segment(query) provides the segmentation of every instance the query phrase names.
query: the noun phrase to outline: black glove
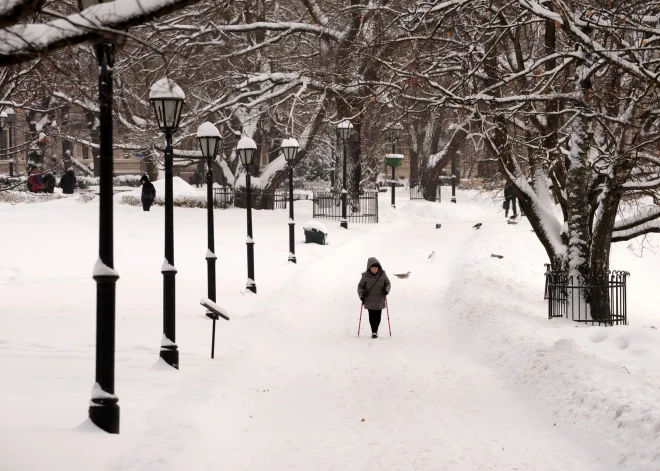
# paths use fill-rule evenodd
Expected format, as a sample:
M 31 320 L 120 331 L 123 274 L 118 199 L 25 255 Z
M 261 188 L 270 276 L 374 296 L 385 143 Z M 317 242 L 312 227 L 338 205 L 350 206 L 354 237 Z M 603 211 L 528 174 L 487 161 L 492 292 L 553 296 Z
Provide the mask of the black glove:
M 365 297 L 363 293 L 361 296 L 360 294 L 360 299 L 362 303 L 364 303 Z
M 383 289 L 383 292 L 386 297 L 389 293 L 390 292 L 386 289 Z

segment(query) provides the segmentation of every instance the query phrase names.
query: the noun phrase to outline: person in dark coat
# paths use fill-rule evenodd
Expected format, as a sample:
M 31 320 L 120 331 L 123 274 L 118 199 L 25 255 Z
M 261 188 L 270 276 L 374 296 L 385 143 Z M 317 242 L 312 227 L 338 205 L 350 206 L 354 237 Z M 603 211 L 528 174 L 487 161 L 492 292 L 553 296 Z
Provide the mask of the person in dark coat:
M 516 198 L 513 189 L 513 184 L 506 182 L 504 189 L 504 195 L 505 201 L 504 199 L 503 207 L 505 210 L 505 217 L 508 217 L 508 213 L 510 208 L 512 208 L 513 214 L 512 219 L 515 219 L 517 217 Z
M 56 185 L 56 180 L 54 176 L 50 173 L 47 173 L 47 174 L 43 176 L 43 181 L 44 187 L 43 192 L 48 193 L 54 193 L 54 189 Z
M 38 193 L 42 192 L 44 188 L 43 178 L 40 171 L 38 167 L 34 166 L 30 169 L 27 185 L 28 187 L 28 191 Z
M 64 194 L 73 194 L 76 184 L 76 177 L 73 169 L 70 168 L 62 177 L 60 181 L 60 189 L 61 187 Z
M 199 169 L 198 167 L 195 171 L 194 176 L 194 182 L 197 188 L 198 188 L 202 186 L 202 174 Z
M 142 190 L 141 199 L 143 206 L 143 211 L 150 211 L 150 208 L 154 201 L 156 196 L 156 190 L 152 183 L 149 181 L 149 177 L 146 174 L 141 177 Z
M 369 312 L 369 320 L 372 332 L 372 338 L 377 338 L 378 329 L 381 319 L 382 310 L 385 306 L 386 297 L 390 291 L 391 285 L 389 278 L 377 259 L 374 257 L 368 257 L 367 270 L 363 272 L 357 289 L 360 299 Z

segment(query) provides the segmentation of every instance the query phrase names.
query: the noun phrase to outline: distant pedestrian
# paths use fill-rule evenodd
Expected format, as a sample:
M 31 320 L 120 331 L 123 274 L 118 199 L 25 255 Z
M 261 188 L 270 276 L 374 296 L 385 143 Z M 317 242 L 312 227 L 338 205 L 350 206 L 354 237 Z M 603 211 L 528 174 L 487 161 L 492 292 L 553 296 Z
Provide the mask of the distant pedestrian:
M 504 188 L 504 198 L 503 207 L 505 211 L 505 217 L 508 217 L 508 212 L 511 207 L 513 214 L 511 218 L 514 219 L 518 216 L 517 215 L 516 198 L 513 189 L 513 185 L 507 181 Z
M 56 185 L 56 180 L 54 176 L 50 173 L 48 173 L 43 176 L 43 186 L 44 184 L 43 192 L 48 193 L 54 193 L 54 189 Z
M 199 169 L 198 167 L 195 171 L 194 176 L 194 182 L 197 188 L 198 188 L 202 186 L 202 174 Z
M 141 177 L 142 190 L 141 199 L 143 206 L 143 211 L 150 211 L 150 208 L 154 201 L 156 196 L 156 190 L 152 183 L 149 181 L 149 177 L 146 174 Z
M 73 169 L 69 168 L 65 174 L 62 177 L 60 181 L 60 185 L 59 185 L 62 190 L 63 194 L 73 194 L 76 184 L 77 180 Z
M 372 338 L 377 338 L 378 329 L 381 319 L 382 309 L 385 307 L 386 297 L 389 293 L 391 288 L 391 284 L 389 279 L 379 262 L 375 257 L 368 257 L 367 270 L 362 273 L 361 279 L 358 285 L 358 292 L 360 299 L 369 312 L 369 320 L 372 331 Z
M 39 169 L 37 166 L 31 166 L 29 173 L 28 182 L 27 180 L 28 191 L 36 193 L 42 192 L 44 188 L 43 178 Z

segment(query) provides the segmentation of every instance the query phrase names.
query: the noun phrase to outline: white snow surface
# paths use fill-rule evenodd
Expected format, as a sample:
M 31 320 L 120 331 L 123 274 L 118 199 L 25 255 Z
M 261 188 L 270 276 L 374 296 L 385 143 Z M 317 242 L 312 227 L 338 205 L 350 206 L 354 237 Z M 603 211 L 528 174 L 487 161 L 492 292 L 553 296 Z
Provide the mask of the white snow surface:
M 260 242 L 254 261 L 259 294 L 245 291 L 245 209 L 216 210 L 217 298 L 233 318 L 216 330 L 215 360 L 210 360 L 211 324 L 197 304 L 206 290 L 207 264 L 200 250 L 206 238 L 206 209 L 175 208 L 177 343 L 181 353 L 180 370 L 173 370 L 158 358 L 162 333 L 162 277 L 157 265 L 163 258 L 163 209 L 115 205 L 115 267 L 123 274 L 116 286 L 116 392 L 121 410 L 121 433 L 113 437 L 101 432 L 86 419 L 91 387 L 94 383 L 96 287 L 88 268 L 98 257 L 98 198 L 86 204 L 71 198 L 31 204 L 0 204 L 0 219 L 6 228 L 0 247 L 0 453 L 2 470 L 130 471 L 218 470 L 218 462 L 226 470 L 394 470 L 657 471 L 660 467 L 660 344 L 658 321 L 660 255 L 646 250 L 641 258 L 634 244 L 614 246 L 611 267 L 630 270 L 628 291 L 630 326 L 588 327 L 561 320 L 549 321 L 543 295 L 545 254 L 525 219 L 508 226 L 499 201 L 492 202 L 465 191 L 457 191 L 458 204 L 409 201 L 404 190 L 397 195 L 398 210 L 389 208 L 389 194 L 381 194 L 378 225 L 350 224 L 347 232 L 335 221 L 323 221 L 335 244 L 328 246 L 305 244 L 301 233 L 296 234 L 297 264 L 288 263 L 287 210 L 253 211 L 254 231 Z M 360 304 L 355 288 L 369 256 L 377 256 L 388 273 L 414 272 L 409 279 L 394 278 L 388 298 L 392 337 L 384 311 L 378 339 L 371 340 L 368 316 L 363 312 L 360 338 L 357 333 Z M 298 201 L 295 213 L 303 220 L 312 219 L 311 201 Z M 46 264 L 40 251 L 46 226 L 51 250 Z M 436 263 L 426 263 L 429 252 L 436 251 Z M 40 301 L 36 309 L 26 300 Z
M 186 99 L 185 98 L 185 94 L 181 88 L 171 79 L 167 77 L 164 77 L 153 84 L 150 90 L 149 97 L 150 99 L 167 98 L 174 98 L 182 100 Z
M 198 128 L 197 133 L 197 137 L 220 137 L 220 133 L 216 126 L 211 123 L 207 121 L 201 124 Z
M 239 149 L 257 149 L 257 146 L 254 140 L 249 137 L 245 136 L 243 136 L 238 142 L 236 148 Z
M 324 224 L 317 219 L 313 219 L 308 221 L 303 225 L 303 229 L 306 230 L 310 231 L 314 230 L 322 232 L 326 234 L 328 234 L 328 230 L 325 224 Z

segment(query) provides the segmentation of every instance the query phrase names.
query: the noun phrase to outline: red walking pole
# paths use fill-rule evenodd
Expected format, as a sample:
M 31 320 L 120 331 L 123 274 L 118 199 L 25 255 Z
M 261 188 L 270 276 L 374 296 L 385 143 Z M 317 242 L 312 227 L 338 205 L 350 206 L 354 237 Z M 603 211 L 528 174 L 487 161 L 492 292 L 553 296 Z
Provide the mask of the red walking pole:
M 391 332 L 391 328 L 389 314 L 389 307 L 387 302 L 387 298 L 385 298 L 386 307 L 387 311 L 388 325 L 390 336 L 392 335 Z
M 360 312 L 360 317 L 358 331 L 358 337 L 359 337 L 361 325 L 361 320 L 363 308 L 364 304 L 362 302 Z

